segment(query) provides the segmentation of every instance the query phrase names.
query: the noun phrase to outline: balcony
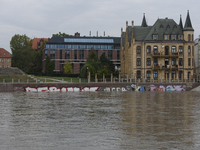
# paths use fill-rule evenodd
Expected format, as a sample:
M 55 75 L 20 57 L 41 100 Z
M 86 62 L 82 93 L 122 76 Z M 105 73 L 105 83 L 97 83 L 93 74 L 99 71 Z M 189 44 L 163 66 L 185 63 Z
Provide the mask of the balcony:
M 170 52 L 168 53 L 162 52 L 152 52 L 151 56 L 152 54 L 152 57 L 156 58 L 154 57 L 167 58 L 172 57 L 170 58 L 174 57 L 172 58 L 177 57 L 179 56 L 179 53 L 177 52 L 172 52 L 174 53 Z
M 154 70 L 178 70 L 178 65 L 153 65 L 152 68 Z

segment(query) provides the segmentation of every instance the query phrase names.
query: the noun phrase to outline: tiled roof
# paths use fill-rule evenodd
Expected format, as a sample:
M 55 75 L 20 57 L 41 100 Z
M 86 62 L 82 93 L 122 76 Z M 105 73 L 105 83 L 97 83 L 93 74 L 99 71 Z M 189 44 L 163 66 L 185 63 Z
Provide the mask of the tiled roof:
M 32 49 L 38 49 L 38 43 L 40 43 L 40 40 L 49 41 L 49 38 L 34 38 L 32 41 Z
M 0 48 L 0 58 L 10 58 L 11 56 L 11 54 L 3 48 Z

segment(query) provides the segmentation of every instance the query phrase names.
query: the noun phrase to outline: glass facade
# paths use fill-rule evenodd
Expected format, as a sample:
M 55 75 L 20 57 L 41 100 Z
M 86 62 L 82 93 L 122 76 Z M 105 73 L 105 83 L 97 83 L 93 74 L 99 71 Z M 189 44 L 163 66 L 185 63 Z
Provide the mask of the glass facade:
M 83 43 L 114 43 L 114 40 L 112 39 L 99 39 L 93 38 L 95 39 L 91 38 L 64 38 L 64 42 L 68 42 Z
M 88 44 L 88 45 L 70 44 L 66 45 L 62 44 L 46 44 L 46 48 L 49 49 L 92 49 L 90 48 L 99 49 L 120 49 L 120 46 L 118 45 L 93 45 L 89 44 L 91 45 Z

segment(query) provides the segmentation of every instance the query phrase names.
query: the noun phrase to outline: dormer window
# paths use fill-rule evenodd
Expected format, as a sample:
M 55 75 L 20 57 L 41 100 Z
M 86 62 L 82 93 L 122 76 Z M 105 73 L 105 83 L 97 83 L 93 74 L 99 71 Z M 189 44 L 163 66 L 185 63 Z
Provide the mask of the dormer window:
M 160 28 L 164 28 L 163 25 L 160 25 Z
M 170 39 L 168 37 L 168 35 L 164 35 L 164 39 L 166 40 Z
M 172 35 L 172 40 L 176 40 L 176 36 L 174 35 Z
M 174 24 L 174 28 L 177 28 L 176 24 L 175 26 Z
M 153 39 L 156 40 L 158 39 L 158 35 L 153 35 Z
M 167 27 L 168 28 L 170 28 L 169 24 Z
M 179 35 L 179 40 L 183 40 L 183 36 L 181 35 Z

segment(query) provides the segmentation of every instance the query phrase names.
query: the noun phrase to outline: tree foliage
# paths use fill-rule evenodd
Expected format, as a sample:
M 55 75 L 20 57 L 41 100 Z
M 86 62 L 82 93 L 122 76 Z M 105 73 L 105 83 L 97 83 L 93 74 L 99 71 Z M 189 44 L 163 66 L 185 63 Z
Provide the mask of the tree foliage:
M 47 76 L 51 76 L 53 74 L 54 66 L 54 62 L 50 60 L 50 57 L 48 56 L 46 57 L 45 66 L 45 73 Z
M 103 74 L 108 77 L 109 75 L 110 77 L 110 74 L 115 72 L 115 68 L 113 63 L 105 56 L 105 53 L 103 53 L 100 57 L 100 61 L 97 56 L 97 55 L 93 49 L 92 48 L 88 56 L 87 60 L 85 64 L 81 70 L 80 72 L 80 76 L 85 78 L 86 77 L 87 77 L 89 71 L 91 73 L 91 77 L 94 78 L 96 72 L 98 75 L 99 76 L 103 76 Z
M 87 60 L 85 64 L 81 70 L 80 72 L 80 76 L 83 77 L 87 77 L 88 72 L 90 72 L 92 78 L 94 78 L 95 74 L 100 68 L 100 63 L 98 59 L 97 55 L 94 50 L 95 49 L 91 49 L 91 50 L 87 58 Z
M 44 45 L 45 44 L 41 45 L 41 50 L 38 52 L 32 49 L 32 40 L 27 36 L 25 34 L 23 35 L 15 34 L 11 39 L 10 43 L 10 47 L 12 51 L 12 67 L 17 67 L 22 70 L 26 73 L 33 74 L 41 74 L 42 70 L 42 50 L 44 49 Z
M 69 61 L 68 60 L 64 66 L 64 73 L 68 74 L 69 73 L 73 73 L 73 70 L 71 65 Z
M 60 33 L 54 34 L 51 36 L 73 36 L 65 33 L 58 32 Z

